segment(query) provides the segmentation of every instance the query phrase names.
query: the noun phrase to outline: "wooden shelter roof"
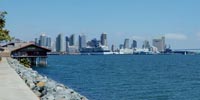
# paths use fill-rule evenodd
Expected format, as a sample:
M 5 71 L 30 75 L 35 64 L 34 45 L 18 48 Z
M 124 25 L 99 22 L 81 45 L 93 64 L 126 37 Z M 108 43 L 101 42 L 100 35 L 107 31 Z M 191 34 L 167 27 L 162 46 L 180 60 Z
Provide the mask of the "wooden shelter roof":
M 37 48 L 39 48 L 47 52 L 50 52 L 51 50 L 44 47 L 38 46 L 34 44 L 30 43 L 27 43 L 29 44 L 26 44 L 22 46 L 12 49 L 11 52 L 17 51 L 27 47 L 33 46 Z

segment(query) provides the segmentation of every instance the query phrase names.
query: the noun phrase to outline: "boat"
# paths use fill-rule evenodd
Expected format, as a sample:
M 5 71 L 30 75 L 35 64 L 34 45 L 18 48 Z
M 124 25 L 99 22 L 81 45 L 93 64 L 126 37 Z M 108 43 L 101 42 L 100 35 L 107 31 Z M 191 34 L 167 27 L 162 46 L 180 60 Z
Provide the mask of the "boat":
M 83 55 L 104 55 L 113 54 L 113 52 L 112 52 L 108 49 L 109 48 L 105 46 L 101 46 L 99 47 L 91 47 L 81 48 L 80 50 L 80 54 Z

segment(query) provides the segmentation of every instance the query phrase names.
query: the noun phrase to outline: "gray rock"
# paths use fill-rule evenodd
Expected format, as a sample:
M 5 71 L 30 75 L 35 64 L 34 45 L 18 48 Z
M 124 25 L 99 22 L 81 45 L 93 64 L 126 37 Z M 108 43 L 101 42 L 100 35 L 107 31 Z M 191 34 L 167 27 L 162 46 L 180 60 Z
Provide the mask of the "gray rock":
M 29 80 L 26 82 L 28 86 L 32 89 L 36 86 L 35 85 L 32 81 Z
M 25 67 L 18 62 L 18 61 L 14 59 L 8 58 L 8 62 L 10 65 L 19 75 L 25 82 L 33 91 L 38 97 L 41 97 L 41 100 L 88 100 L 87 98 L 83 96 L 71 89 L 70 89 L 62 84 L 58 83 L 53 80 L 49 79 L 45 76 L 40 75 L 37 71 L 35 71 L 30 68 Z
M 53 95 L 49 94 L 48 94 L 44 96 L 40 99 L 43 100 L 55 100 L 55 97 Z
M 39 97 L 42 95 L 39 91 L 35 90 L 32 91 Z

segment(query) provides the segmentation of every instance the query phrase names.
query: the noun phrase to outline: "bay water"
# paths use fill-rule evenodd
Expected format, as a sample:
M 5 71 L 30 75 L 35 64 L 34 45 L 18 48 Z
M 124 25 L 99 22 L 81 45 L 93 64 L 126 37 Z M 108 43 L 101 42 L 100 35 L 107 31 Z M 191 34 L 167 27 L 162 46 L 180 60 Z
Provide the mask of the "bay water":
M 200 100 L 200 55 L 48 55 L 48 66 L 44 67 L 33 67 L 33 69 L 38 71 L 39 73 L 59 82 L 73 89 L 86 97 L 91 100 Z

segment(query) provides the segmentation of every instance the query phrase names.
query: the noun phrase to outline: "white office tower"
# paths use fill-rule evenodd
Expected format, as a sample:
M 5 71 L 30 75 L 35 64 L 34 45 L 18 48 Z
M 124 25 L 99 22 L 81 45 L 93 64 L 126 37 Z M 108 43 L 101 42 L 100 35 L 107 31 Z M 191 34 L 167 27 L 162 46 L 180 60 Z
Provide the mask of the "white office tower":
M 84 35 L 79 35 L 79 49 L 84 48 L 88 47 L 87 46 L 86 40 L 86 36 Z

